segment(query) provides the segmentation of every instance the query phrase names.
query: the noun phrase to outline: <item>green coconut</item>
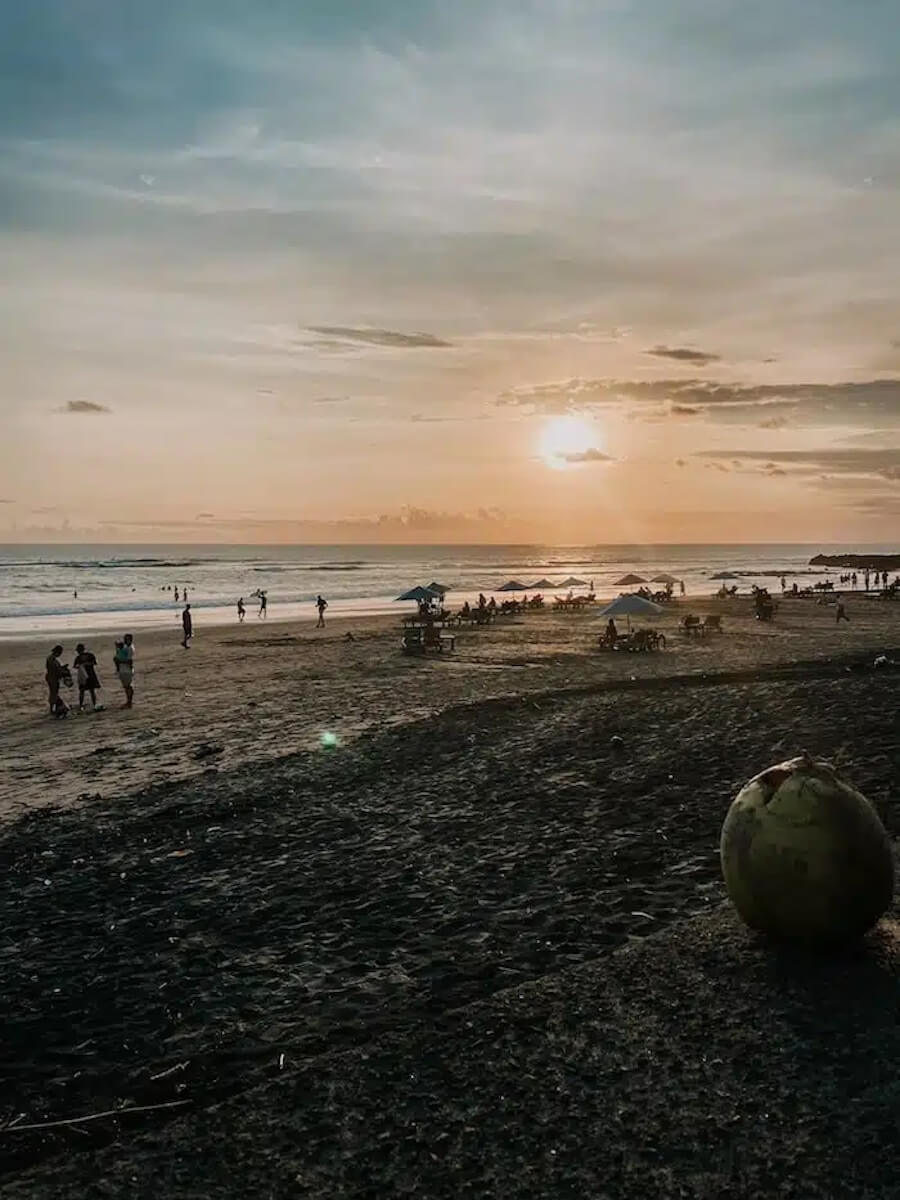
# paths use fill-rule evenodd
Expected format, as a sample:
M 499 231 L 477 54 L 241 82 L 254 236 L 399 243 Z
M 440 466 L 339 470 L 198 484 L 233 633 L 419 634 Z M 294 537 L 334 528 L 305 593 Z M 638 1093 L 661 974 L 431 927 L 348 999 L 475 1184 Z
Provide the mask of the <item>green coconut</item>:
M 752 928 L 778 939 L 823 943 L 847 942 L 864 934 L 890 906 L 894 891 L 894 869 L 890 840 L 874 808 L 863 795 L 839 777 L 831 765 L 804 755 L 769 768 L 751 780 L 734 799 L 723 825 L 720 852 L 726 889 L 740 916 Z

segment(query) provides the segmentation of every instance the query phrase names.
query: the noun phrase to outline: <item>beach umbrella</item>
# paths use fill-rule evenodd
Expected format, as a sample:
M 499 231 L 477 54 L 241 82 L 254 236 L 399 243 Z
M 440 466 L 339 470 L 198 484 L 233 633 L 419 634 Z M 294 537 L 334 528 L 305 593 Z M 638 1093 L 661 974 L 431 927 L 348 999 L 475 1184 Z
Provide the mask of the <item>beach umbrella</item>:
M 532 590 L 537 589 L 551 589 L 559 586 L 546 578 L 542 578 L 532 585 Z
M 569 578 L 563 581 L 556 586 L 561 588 L 565 587 L 569 588 L 587 586 L 587 581 L 570 576 Z
M 647 583 L 645 578 L 633 573 L 631 573 L 624 576 L 616 582 L 615 586 L 629 586 Z
M 738 575 L 730 571 L 726 570 L 710 576 L 712 580 L 735 580 L 740 578 Z
M 620 596 L 600 611 L 599 616 L 608 618 L 626 616 L 630 630 L 630 616 L 639 616 L 648 617 L 661 615 L 663 610 L 660 606 L 635 594 L 627 593 Z
M 667 584 L 674 584 L 678 582 L 678 579 L 670 574 L 664 572 L 652 578 L 651 582 Z
M 498 592 L 527 591 L 527 586 L 515 580 L 510 580 L 497 589 Z
M 439 594 L 428 587 L 416 586 L 396 598 L 396 601 L 415 601 L 421 603 L 426 603 L 438 598 Z
M 433 580 L 428 586 L 428 589 L 436 593 L 442 597 L 451 589 L 447 586 Z

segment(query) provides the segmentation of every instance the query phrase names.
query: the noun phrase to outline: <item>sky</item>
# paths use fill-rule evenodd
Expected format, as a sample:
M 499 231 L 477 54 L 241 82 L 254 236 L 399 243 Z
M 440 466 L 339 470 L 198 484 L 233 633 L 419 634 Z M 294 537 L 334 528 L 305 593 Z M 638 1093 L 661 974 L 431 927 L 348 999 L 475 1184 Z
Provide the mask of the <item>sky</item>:
M 0 541 L 855 542 L 896 541 L 900 498 L 900 35 L 894 0 L 496 0 L 158 0 L 153 6 L 131 0 L 0 0 Z

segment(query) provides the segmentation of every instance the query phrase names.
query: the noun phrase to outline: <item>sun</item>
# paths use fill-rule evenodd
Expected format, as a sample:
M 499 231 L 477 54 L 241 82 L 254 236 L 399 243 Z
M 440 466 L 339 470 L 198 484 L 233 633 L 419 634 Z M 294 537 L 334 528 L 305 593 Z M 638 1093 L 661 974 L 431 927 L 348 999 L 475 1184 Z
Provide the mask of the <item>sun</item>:
M 555 469 L 566 469 L 589 460 L 589 456 L 599 454 L 598 443 L 598 433 L 594 426 L 585 419 L 575 416 L 562 416 L 549 419 L 544 425 L 540 433 L 538 447 L 540 456 L 546 465 Z

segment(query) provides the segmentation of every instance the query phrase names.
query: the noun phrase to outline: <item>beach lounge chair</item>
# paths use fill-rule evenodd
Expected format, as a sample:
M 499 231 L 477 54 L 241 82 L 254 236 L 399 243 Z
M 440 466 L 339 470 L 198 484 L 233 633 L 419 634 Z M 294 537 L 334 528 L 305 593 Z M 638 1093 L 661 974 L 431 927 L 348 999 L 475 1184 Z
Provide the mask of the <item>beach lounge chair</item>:
M 681 631 L 688 636 L 703 636 L 704 630 L 700 618 L 692 614 L 689 614 L 682 618 L 680 625 Z
M 719 633 L 723 632 L 721 615 L 715 614 L 711 614 L 706 616 L 703 622 L 703 630 L 704 634 L 714 632 Z

